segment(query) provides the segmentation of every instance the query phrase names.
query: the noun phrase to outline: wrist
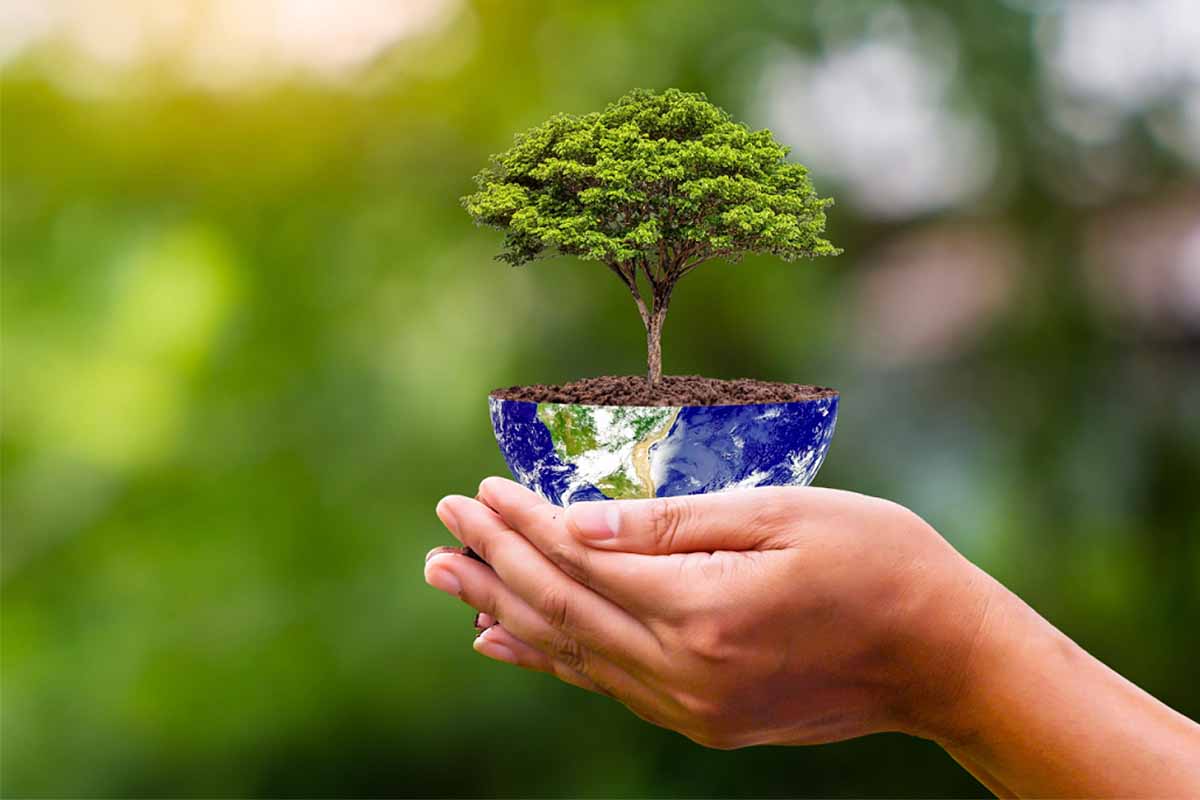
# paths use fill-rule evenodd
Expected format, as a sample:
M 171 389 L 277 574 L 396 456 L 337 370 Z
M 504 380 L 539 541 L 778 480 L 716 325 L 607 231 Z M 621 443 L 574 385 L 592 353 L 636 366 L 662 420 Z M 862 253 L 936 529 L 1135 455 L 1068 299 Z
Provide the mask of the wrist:
M 1199 726 L 1159 702 L 1096 659 L 1013 594 L 991 581 L 999 590 L 992 595 L 978 633 L 961 661 L 959 689 L 947 694 L 944 710 L 925 732 L 993 791 L 1012 796 L 1193 796 L 1200 783 Z
M 932 740 L 946 747 L 972 739 L 979 727 L 975 703 L 978 688 L 995 662 L 990 656 L 1002 629 L 1011 622 L 1013 604 L 1021 602 L 991 577 L 955 553 L 953 558 L 957 562 L 942 581 L 927 581 L 916 594 L 919 598 L 910 609 L 913 620 L 902 660 L 902 678 L 896 706 L 897 724 L 902 732 Z

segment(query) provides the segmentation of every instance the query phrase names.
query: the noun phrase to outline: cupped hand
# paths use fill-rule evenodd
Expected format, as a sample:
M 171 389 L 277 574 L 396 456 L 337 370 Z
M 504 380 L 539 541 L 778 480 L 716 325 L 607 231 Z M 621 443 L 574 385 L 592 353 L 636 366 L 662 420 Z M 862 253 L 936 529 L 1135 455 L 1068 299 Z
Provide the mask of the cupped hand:
M 451 495 L 438 504 L 438 515 L 455 537 L 482 557 L 486 564 L 444 547 L 429 553 L 425 579 L 480 611 L 486 627 L 474 647 L 489 657 L 553 674 L 566 682 L 615 697 L 641 717 L 712 747 L 729 748 L 761 743 L 795 744 L 831 741 L 889 729 L 937 738 L 955 736 L 954 700 L 964 686 L 973 647 L 997 585 L 963 558 L 915 514 L 894 503 L 849 492 L 815 488 L 757 488 L 702 496 L 577 503 L 563 510 L 507 479 L 487 478 L 476 499 Z

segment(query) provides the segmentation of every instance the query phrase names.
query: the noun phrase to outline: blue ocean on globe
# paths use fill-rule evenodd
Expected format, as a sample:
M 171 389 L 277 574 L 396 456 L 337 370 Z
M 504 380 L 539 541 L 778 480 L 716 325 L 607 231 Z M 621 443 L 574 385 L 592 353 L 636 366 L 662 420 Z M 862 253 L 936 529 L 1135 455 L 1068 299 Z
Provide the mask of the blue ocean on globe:
M 743 487 L 809 485 L 825 458 L 835 427 L 839 399 L 837 394 L 809 401 L 771 404 L 672 407 L 606 406 L 529 402 L 488 397 L 497 442 L 514 479 L 559 506 L 578 501 L 701 494 Z

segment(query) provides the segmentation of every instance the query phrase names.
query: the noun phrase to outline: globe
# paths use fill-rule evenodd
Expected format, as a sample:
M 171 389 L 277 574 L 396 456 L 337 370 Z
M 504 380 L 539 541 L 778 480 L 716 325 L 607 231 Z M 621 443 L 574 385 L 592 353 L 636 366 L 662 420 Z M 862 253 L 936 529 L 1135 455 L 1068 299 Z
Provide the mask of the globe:
M 497 442 L 514 479 L 557 505 L 579 501 L 660 497 L 715 492 L 744 487 L 806 485 L 812 481 L 823 462 L 835 428 L 839 396 L 833 395 L 812 400 L 770 404 L 668 407 L 587 405 L 532 402 L 489 397 L 490 413 Z

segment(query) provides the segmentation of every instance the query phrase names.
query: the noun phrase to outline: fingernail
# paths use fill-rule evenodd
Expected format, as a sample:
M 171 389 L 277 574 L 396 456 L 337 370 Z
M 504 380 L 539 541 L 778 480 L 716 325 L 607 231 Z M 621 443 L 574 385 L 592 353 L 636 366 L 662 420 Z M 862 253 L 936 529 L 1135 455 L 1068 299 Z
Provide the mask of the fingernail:
M 610 539 L 617 535 L 619 529 L 620 511 L 617 503 L 601 501 L 586 501 L 570 505 L 567 510 L 568 519 L 580 536 L 594 540 Z
M 489 614 L 483 612 L 479 612 L 475 615 L 474 624 L 476 629 L 480 631 L 486 630 L 496 624 L 497 624 L 497 620 Z
M 435 510 L 438 517 L 451 532 L 457 534 L 459 529 L 457 519 L 449 507 L 448 498 L 443 498 L 438 504 Z
M 463 589 L 458 578 L 446 568 L 437 566 L 438 559 L 436 558 L 426 564 L 425 577 L 428 584 L 442 591 L 458 597 Z
M 512 664 L 517 664 L 517 658 L 514 652 L 507 646 L 493 640 L 489 634 L 490 629 L 476 637 L 473 647 L 478 652 L 494 659 Z
M 451 553 L 461 553 L 463 548 L 454 548 L 446 546 L 440 546 L 433 549 L 426 554 L 425 559 L 425 563 L 440 555 Z

